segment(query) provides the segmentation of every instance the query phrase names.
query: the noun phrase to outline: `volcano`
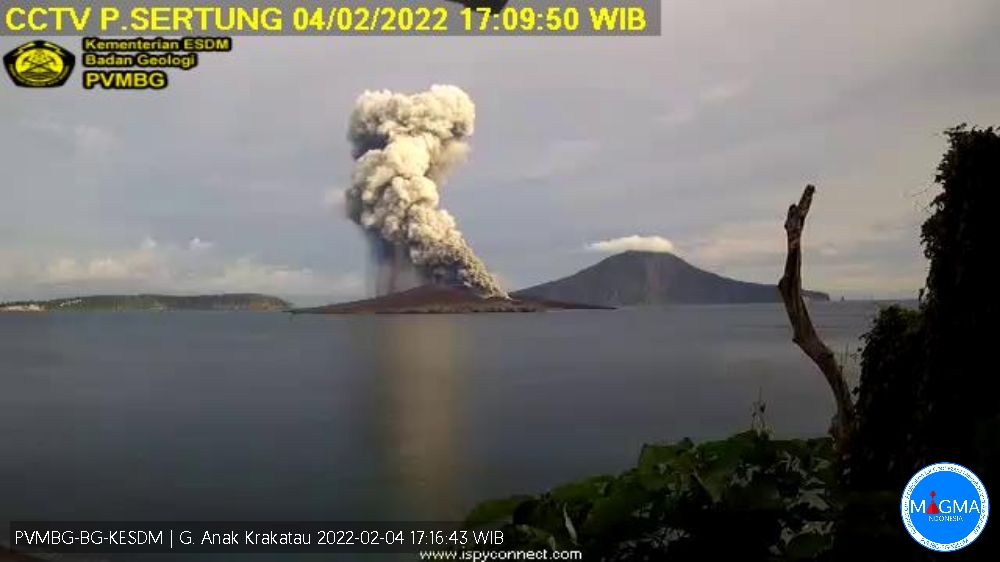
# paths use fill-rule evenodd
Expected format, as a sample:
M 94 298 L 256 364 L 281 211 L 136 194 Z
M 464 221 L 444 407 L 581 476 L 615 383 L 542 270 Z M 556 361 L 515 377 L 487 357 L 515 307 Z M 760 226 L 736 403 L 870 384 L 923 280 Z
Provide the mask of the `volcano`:
M 700 269 L 671 253 L 627 251 L 609 257 L 572 275 L 511 293 L 513 298 L 530 300 L 553 299 L 613 307 L 628 306 L 652 306 L 682 304 L 737 304 L 782 302 L 777 285 L 740 281 Z M 803 290 L 804 296 L 811 301 L 830 301 L 829 294 Z
M 611 309 L 607 307 L 540 299 L 510 299 L 499 297 L 484 297 L 468 287 L 458 285 L 430 284 L 379 297 L 317 307 L 290 310 L 292 314 L 420 314 L 441 313 L 446 314 L 504 312 L 540 312 L 548 310 L 586 309 Z

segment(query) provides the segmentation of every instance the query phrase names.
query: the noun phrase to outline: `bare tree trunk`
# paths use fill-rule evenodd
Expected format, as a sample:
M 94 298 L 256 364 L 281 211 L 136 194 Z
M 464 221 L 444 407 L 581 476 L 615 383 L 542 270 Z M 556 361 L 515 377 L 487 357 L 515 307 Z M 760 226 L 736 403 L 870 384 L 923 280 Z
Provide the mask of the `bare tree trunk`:
M 831 388 L 836 402 L 837 411 L 832 421 L 831 432 L 841 450 L 846 450 L 849 439 L 853 414 L 853 407 L 849 388 L 834 354 L 818 335 L 811 320 L 802 294 L 801 275 L 801 241 L 806 219 L 815 189 L 814 185 L 807 185 L 798 204 L 794 204 L 789 207 L 785 227 L 788 247 L 784 273 L 778 285 L 793 331 L 793 340 L 818 366 Z

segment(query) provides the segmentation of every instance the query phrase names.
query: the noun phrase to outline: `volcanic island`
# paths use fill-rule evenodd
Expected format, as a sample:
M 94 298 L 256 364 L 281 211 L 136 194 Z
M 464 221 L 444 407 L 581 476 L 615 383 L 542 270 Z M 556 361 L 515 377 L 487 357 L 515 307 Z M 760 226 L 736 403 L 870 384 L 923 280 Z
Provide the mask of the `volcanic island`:
M 356 102 L 349 121 L 348 136 L 355 165 L 350 186 L 343 193 L 347 218 L 360 227 L 369 244 L 376 269 L 376 298 L 290 311 L 295 314 L 355 314 L 374 313 L 401 314 L 519 312 L 537 312 L 555 309 L 591 309 L 604 307 L 532 298 L 510 297 L 464 238 L 453 215 L 441 206 L 439 189 L 449 172 L 469 150 L 467 139 L 474 131 L 475 106 L 468 94 L 454 85 L 434 85 L 427 91 L 411 94 L 379 90 L 363 92 Z
M 596 310 L 609 310 L 614 307 L 599 306 L 550 300 L 510 298 L 495 296 L 482 296 L 472 289 L 464 286 L 454 285 L 429 284 L 379 297 L 310 308 L 290 309 L 291 314 L 454 314 L 477 313 L 528 312 L 541 312 L 549 310 L 569 310 L 573 309 Z

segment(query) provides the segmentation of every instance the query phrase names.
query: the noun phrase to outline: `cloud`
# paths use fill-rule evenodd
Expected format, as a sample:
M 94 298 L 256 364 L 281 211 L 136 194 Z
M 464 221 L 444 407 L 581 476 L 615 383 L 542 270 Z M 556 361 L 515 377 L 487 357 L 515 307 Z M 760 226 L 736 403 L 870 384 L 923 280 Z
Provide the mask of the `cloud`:
M 657 122 L 668 125 L 681 125 L 694 121 L 713 106 L 729 102 L 746 94 L 750 87 L 750 82 L 745 80 L 734 80 L 717 83 L 705 89 L 691 99 L 678 102 L 657 118 Z
M 926 262 L 920 259 L 919 228 L 915 225 L 899 227 L 907 222 L 901 218 L 890 222 L 894 227 L 888 228 L 861 221 L 857 212 L 853 217 L 856 222 L 840 222 L 816 205 L 816 215 L 808 226 L 803 245 L 803 274 L 808 287 L 834 293 L 866 298 L 877 295 L 888 297 L 913 297 L 926 276 Z M 774 282 L 781 273 L 786 256 L 787 243 L 782 221 L 781 220 L 734 222 L 707 229 L 706 234 L 679 241 L 686 250 L 685 258 L 695 265 L 723 275 L 747 281 Z
M 69 258 L 59 258 L 46 267 L 48 281 L 58 284 L 71 282 L 83 279 L 97 279 L 101 280 L 116 279 L 125 279 L 131 277 L 131 271 L 128 266 L 111 258 L 101 258 L 82 263 L 75 259 Z
M 285 266 L 266 264 L 251 258 L 244 257 L 223 266 L 221 271 L 207 276 L 199 285 L 210 291 L 247 291 L 279 294 L 284 295 L 334 295 L 359 294 L 364 288 L 364 280 L 360 275 L 351 273 L 331 276 L 318 273 L 308 268 L 294 268 Z
M 44 293 L 50 296 L 67 296 L 86 293 L 133 293 L 158 292 L 178 294 L 233 292 L 254 292 L 274 294 L 280 296 L 327 296 L 331 298 L 360 295 L 364 289 L 364 279 L 356 273 L 336 274 L 318 272 L 309 268 L 270 263 L 251 256 L 234 257 L 214 254 L 215 244 L 195 237 L 185 245 L 159 242 L 147 237 L 135 249 L 84 256 L 63 256 L 33 264 L 19 264 L 17 280 L 33 294 Z M 16 292 L 14 287 L 8 287 L 6 292 Z
M 199 238 L 195 237 L 189 242 L 188 246 L 189 250 L 196 252 L 206 251 L 210 250 L 214 247 L 214 243 L 209 241 L 204 241 Z
M 72 131 L 72 138 L 74 145 L 78 151 L 88 155 L 99 154 L 110 150 L 115 144 L 115 137 L 110 131 L 97 126 L 84 124 L 79 124 L 74 127 Z
M 857 264 L 859 265 L 841 267 L 826 281 L 821 286 L 822 290 L 836 294 L 843 294 L 856 298 L 872 298 L 880 295 L 887 298 L 915 298 L 925 283 L 927 272 L 927 267 L 907 267 L 903 270 L 888 273 L 877 264 Z
M 783 258 L 785 251 L 785 243 L 783 224 L 776 220 L 724 224 L 708 230 L 704 235 L 686 242 L 690 258 L 705 267 L 752 265 L 775 262 Z M 816 240 L 807 240 L 809 246 L 815 245 Z
M 695 120 L 698 115 L 698 108 L 689 104 L 688 106 L 679 106 L 669 110 L 658 118 L 658 122 L 669 125 L 678 125 L 688 123 Z
M 750 83 L 745 80 L 734 81 L 718 83 L 704 91 L 701 96 L 701 101 L 706 104 L 725 102 L 739 97 L 748 91 Z
M 36 134 L 69 146 L 72 155 L 79 165 L 89 164 L 94 165 L 104 165 L 118 143 L 117 138 L 111 129 L 84 122 L 61 121 L 48 114 L 43 114 L 37 117 L 22 120 L 20 124 L 22 128 L 30 133 Z
M 864 210 L 854 210 L 853 222 L 842 221 L 818 205 L 814 205 L 814 211 L 808 223 L 803 247 L 808 259 L 820 258 L 831 261 L 855 260 L 874 249 L 901 244 L 917 253 L 919 244 L 919 227 L 910 216 L 892 217 L 885 226 L 864 218 Z M 776 218 L 769 220 L 730 222 L 706 229 L 703 235 L 681 240 L 690 258 L 706 266 L 768 265 L 783 262 L 786 254 L 786 237 L 782 220 Z
M 345 189 L 342 187 L 331 187 L 324 192 L 323 197 L 323 205 L 328 209 L 339 209 L 344 207 L 346 202 L 345 195 Z
M 653 252 L 675 252 L 675 245 L 669 240 L 660 236 L 647 236 L 633 235 L 587 244 L 586 249 L 590 251 L 603 252 L 642 251 Z
M 1000 73 L 983 72 L 1000 46 L 997 0 L 967 0 L 959 6 L 938 0 L 805 1 L 788 11 L 787 0 L 663 1 L 662 35 L 635 41 L 554 42 L 525 37 L 516 50 L 505 42 L 442 37 L 429 41 L 344 39 L 351 47 L 317 38 L 277 41 L 262 37 L 241 37 L 234 52 L 204 62 L 213 68 L 171 88 L 169 95 L 125 96 L 63 88 L 39 99 L 39 93 L 0 87 L 0 166 L 5 172 L 0 209 L 0 286 L 4 299 L 15 291 L 42 297 L 48 266 L 67 274 L 123 278 L 120 264 L 148 232 L 178 244 L 165 283 L 191 273 L 190 287 L 224 277 L 225 264 L 245 272 L 244 256 L 272 271 L 313 270 L 303 277 L 339 283 L 322 265 L 364 268 L 366 243 L 337 209 L 324 206 L 325 190 L 349 180 L 352 164 L 344 136 L 352 103 L 366 89 L 422 90 L 430 75 L 465 87 L 478 105 L 471 162 L 457 170 L 455 189 L 446 196 L 483 259 L 515 279 L 549 280 L 575 270 L 594 255 L 581 252 L 584 243 L 629 233 L 667 233 L 692 263 L 741 278 L 773 282 L 783 260 L 783 214 L 805 182 L 816 182 L 821 191 L 806 237 L 808 284 L 820 287 L 867 287 L 881 295 L 880 275 L 910 292 L 912 284 L 895 272 L 918 279 L 926 260 L 919 250 L 919 232 L 904 215 L 916 204 L 903 195 L 929 186 L 946 143 L 938 132 L 961 121 L 988 125 L 1000 117 Z M 899 240 L 870 240 L 868 228 L 905 228 Z M 215 249 L 185 253 L 194 234 L 216 241 Z M 147 280 L 94 282 L 129 289 L 151 286 Z M 852 271 L 842 264 L 856 259 L 872 268 Z M 743 233 L 737 226 L 768 220 L 773 222 Z M 273 107 L 298 107 L 309 111 L 261 111 Z M 256 273 L 271 283 L 291 277 Z M 328 202 L 335 208 L 341 195 L 333 188 Z M 269 87 L 276 82 L 296 84 L 295 89 Z M 337 67 L 339 72 L 316 72 L 316 67 Z M 146 279 L 158 271 L 147 264 Z
M 589 139 L 557 140 L 542 148 L 533 160 L 528 162 L 519 176 L 524 179 L 542 180 L 561 176 L 579 168 L 589 160 L 593 159 L 601 151 L 601 144 L 597 140 Z

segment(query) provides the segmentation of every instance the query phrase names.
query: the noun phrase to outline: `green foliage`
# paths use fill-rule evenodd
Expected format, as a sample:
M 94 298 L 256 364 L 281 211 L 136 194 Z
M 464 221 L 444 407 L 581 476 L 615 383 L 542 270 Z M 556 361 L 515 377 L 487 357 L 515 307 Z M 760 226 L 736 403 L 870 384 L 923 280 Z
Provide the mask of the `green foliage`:
M 927 373 L 921 389 L 923 399 L 934 406 L 923 411 L 918 427 L 926 443 L 923 459 L 930 462 L 946 459 L 968 466 L 988 483 L 997 472 L 1000 458 L 1000 401 L 988 390 L 995 368 L 990 337 L 998 322 L 998 293 L 993 272 L 999 223 L 992 218 L 1000 199 L 1000 130 L 971 128 L 963 125 L 946 132 L 950 147 L 939 165 L 936 180 L 943 190 L 933 201 L 933 213 L 922 226 L 922 237 L 930 266 L 925 307 L 927 330 Z M 954 431 L 954 422 L 962 419 L 963 431 Z
M 915 562 L 929 559 L 930 551 L 919 545 L 909 536 L 901 522 L 899 504 L 903 486 L 881 490 L 867 490 L 859 492 L 841 492 L 840 508 L 836 522 L 834 545 L 823 560 L 839 561 L 862 560 L 868 562 Z
M 982 477 L 997 470 L 1000 433 L 1000 403 L 989 389 L 992 376 L 991 345 L 987 338 L 997 324 L 999 295 L 992 273 L 998 222 L 991 219 L 1000 199 L 1000 135 L 994 128 L 980 129 L 961 126 L 945 131 L 949 146 L 937 169 L 936 181 L 942 189 L 931 204 L 932 213 L 922 226 L 921 237 L 930 266 L 921 314 L 894 308 L 882 312 L 868 336 L 863 354 L 863 370 L 857 405 L 859 416 L 853 450 L 852 483 L 859 487 L 897 485 L 902 476 L 926 464 L 947 460 L 968 466 Z M 961 430 L 956 431 L 956 420 L 962 420 Z
M 991 359 L 992 342 L 986 340 L 998 322 L 998 294 L 991 274 L 998 223 L 990 219 L 1000 195 L 1000 135 L 993 129 L 971 129 L 964 125 L 946 131 L 949 147 L 937 169 L 936 181 L 942 189 L 932 202 L 932 213 L 922 226 L 921 237 L 930 265 L 925 296 L 920 312 L 894 307 L 881 311 L 865 340 L 846 484 L 851 491 L 837 525 L 837 556 L 844 557 L 863 550 L 870 560 L 920 560 L 927 553 L 914 549 L 891 514 L 903 486 L 917 469 L 936 462 L 955 462 L 971 468 L 985 483 L 995 482 L 1000 461 L 1000 403 L 989 389 L 995 367 Z M 996 533 L 988 529 L 975 545 L 978 552 L 986 552 Z
M 862 337 L 864 345 L 861 355 L 861 382 L 856 390 L 855 416 L 849 461 L 849 479 L 854 489 L 892 488 L 901 489 L 917 469 L 917 438 L 914 427 L 916 411 L 927 407 L 920 402 L 918 385 L 922 379 L 924 346 L 923 313 L 892 305 L 880 311 L 869 332 Z
M 582 549 L 586 560 L 640 560 L 644 559 L 699 560 L 737 556 L 742 560 L 786 560 L 813 559 L 832 546 L 831 523 L 834 516 L 832 491 L 835 478 L 833 443 L 828 439 L 776 441 L 749 431 L 724 440 L 696 445 L 687 440 L 670 445 L 645 445 L 634 468 L 618 476 L 601 476 L 565 485 L 538 496 L 513 498 L 482 503 L 465 522 L 469 529 L 499 526 L 506 538 L 501 548 Z
M 976 287 L 986 289 L 996 285 L 989 274 L 992 270 L 986 258 L 995 252 L 994 239 L 997 228 L 995 221 L 990 220 L 998 202 L 998 188 L 1000 184 L 1000 136 L 994 128 L 978 129 L 963 125 L 946 131 L 949 147 L 938 167 L 935 180 L 943 189 L 932 202 L 933 213 L 922 226 L 921 235 L 926 255 L 930 261 L 927 289 L 928 303 L 933 310 L 935 304 L 947 306 L 989 296 L 980 292 L 967 293 L 965 289 Z M 997 302 L 994 296 L 989 302 Z

